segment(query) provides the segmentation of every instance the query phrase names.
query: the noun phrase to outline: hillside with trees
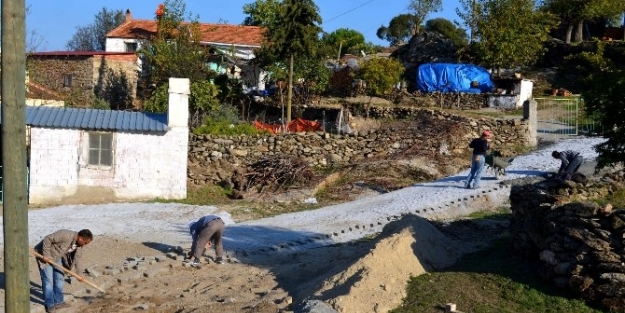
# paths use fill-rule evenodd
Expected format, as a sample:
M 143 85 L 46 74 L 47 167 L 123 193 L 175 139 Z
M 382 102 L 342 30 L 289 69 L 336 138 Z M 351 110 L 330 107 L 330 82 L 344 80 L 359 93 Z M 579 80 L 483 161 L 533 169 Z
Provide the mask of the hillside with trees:
M 619 125 L 612 114 L 600 114 L 620 105 L 617 88 L 606 88 L 606 78 L 618 85 L 625 66 L 625 46 L 619 38 L 602 38 L 608 27 L 622 24 L 625 2 L 604 0 L 576 1 L 545 0 L 460 0 L 456 9 L 460 22 L 427 17 L 441 9 L 441 1 L 413 0 L 404 2 L 408 13 L 399 14 L 378 29 L 377 36 L 388 42 L 389 47 L 381 47 L 366 41 L 361 33 L 346 26 L 331 32 L 323 32 L 323 22 L 314 1 L 256 0 L 244 5 L 241 10 L 247 15 L 242 24 L 264 27 L 267 39 L 250 63 L 271 73 L 266 85 L 272 93 L 258 102 L 259 97 L 241 92 L 245 83 L 213 72 L 203 64 L 212 52 L 199 44 L 196 37 L 198 18 L 187 12 L 183 0 L 167 0 L 162 15 L 158 16 L 159 30 L 155 36 L 147 39 L 139 53 L 149 69 L 144 78 L 143 92 L 138 95 L 145 109 L 156 112 L 163 111 L 166 98 L 166 77 L 186 75 L 192 82 L 191 107 L 194 113 L 192 125 L 197 126 L 227 118 L 229 124 L 243 125 L 259 119 L 265 122 L 282 120 L 281 107 L 285 109 L 284 120 L 310 115 L 315 105 L 330 97 L 363 96 L 388 99 L 401 104 L 402 93 L 392 87 L 414 80 L 413 68 L 426 61 L 413 58 L 417 52 L 409 48 L 410 41 L 428 39 L 426 54 L 442 60 L 480 65 L 496 73 L 508 69 L 530 75 L 548 67 L 557 74 L 547 80 L 548 88 L 565 88 L 573 93 L 585 95 L 588 112 L 612 125 Z M 77 28 L 76 34 L 68 43 L 68 48 L 101 50 L 105 33 L 121 22 L 121 11 L 104 8 L 95 16 L 93 24 Z M 404 71 L 391 62 L 382 62 L 376 58 L 377 53 L 397 51 L 390 56 L 404 66 Z M 604 152 L 617 151 L 622 145 L 616 138 Z M 606 159 L 607 164 L 622 161 L 621 156 Z M 617 138 L 621 133 L 608 131 L 606 136 Z M 392 70 L 390 77 L 373 78 Z M 352 84 L 354 78 L 365 83 L 358 86 Z M 148 86 L 159 86 L 156 90 L 147 90 Z M 535 90 L 537 96 L 544 90 Z

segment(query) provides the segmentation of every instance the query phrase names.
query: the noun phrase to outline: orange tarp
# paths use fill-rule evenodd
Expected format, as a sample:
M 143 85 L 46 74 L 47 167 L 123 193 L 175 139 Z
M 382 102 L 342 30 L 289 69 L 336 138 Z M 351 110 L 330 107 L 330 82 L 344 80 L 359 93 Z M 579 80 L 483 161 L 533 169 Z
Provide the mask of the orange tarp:
M 298 118 L 293 120 L 286 125 L 286 129 L 290 132 L 298 132 L 313 131 L 317 131 L 321 129 L 321 124 L 317 122 Z M 254 123 L 255 127 L 260 130 L 265 130 L 273 134 L 280 133 L 282 132 L 282 124 L 267 124 L 256 121 Z

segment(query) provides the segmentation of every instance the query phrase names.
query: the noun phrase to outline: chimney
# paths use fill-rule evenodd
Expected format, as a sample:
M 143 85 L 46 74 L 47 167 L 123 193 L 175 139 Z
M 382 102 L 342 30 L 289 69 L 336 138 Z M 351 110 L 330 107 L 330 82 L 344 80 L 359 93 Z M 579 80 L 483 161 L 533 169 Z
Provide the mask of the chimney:
M 129 22 L 132 18 L 132 15 L 130 10 L 128 8 L 125 15 L 125 22 Z
M 188 128 L 189 108 L 188 100 L 190 92 L 190 80 L 187 78 L 169 78 L 169 83 L 168 116 L 168 128 L 183 127 Z

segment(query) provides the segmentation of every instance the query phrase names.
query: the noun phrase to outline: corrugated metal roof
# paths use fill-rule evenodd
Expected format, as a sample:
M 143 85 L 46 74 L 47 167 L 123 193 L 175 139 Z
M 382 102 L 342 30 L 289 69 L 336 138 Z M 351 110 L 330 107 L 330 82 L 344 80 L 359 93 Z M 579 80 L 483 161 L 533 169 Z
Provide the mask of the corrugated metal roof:
M 120 131 L 166 132 L 168 130 L 167 121 L 167 114 L 106 110 L 90 109 L 68 108 L 49 107 L 39 106 L 38 107 L 26 106 L 26 125 L 37 127 L 62 128 L 73 128 L 91 130 Z

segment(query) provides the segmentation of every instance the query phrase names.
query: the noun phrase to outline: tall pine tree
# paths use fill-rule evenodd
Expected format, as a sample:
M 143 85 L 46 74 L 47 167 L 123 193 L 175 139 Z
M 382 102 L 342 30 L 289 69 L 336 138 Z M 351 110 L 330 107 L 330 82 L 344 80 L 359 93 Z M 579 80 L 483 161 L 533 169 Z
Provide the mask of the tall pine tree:
M 315 55 L 319 47 L 322 19 L 318 12 L 318 8 L 312 0 L 285 0 L 282 4 L 280 15 L 280 23 L 273 25 L 269 25 L 266 34 L 267 41 L 261 48 L 258 54 L 260 61 L 266 65 L 275 62 L 284 62 L 288 60 L 289 64 L 289 72 L 286 115 L 287 122 L 291 122 L 291 110 L 293 78 L 293 64 L 295 58 L 300 57 Z

